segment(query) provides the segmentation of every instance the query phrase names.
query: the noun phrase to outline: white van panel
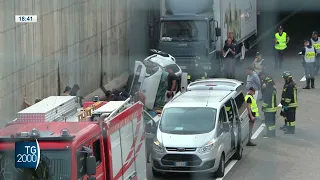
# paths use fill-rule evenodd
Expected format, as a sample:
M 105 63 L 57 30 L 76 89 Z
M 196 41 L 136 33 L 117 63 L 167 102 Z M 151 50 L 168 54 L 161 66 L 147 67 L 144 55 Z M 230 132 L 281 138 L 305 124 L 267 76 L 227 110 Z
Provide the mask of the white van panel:
M 157 92 L 161 78 L 163 70 L 160 67 L 157 72 L 151 76 L 144 79 L 141 86 L 141 92 L 143 92 L 146 98 L 145 102 L 145 106 L 149 109 L 153 109 Z
M 135 61 L 135 70 L 134 68 L 135 75 L 139 75 L 138 83 L 139 81 L 140 83 L 143 82 L 144 79 L 146 75 L 146 69 L 145 65 L 141 62 L 139 61 Z

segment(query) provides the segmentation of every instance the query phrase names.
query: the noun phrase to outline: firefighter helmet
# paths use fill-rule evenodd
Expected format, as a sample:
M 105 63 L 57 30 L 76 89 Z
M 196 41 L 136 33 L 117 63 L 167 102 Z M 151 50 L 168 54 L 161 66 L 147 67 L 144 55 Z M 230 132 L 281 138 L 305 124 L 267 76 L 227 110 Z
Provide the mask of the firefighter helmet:
M 290 71 L 286 71 L 282 73 L 284 74 L 281 76 L 285 79 L 286 79 L 292 78 L 292 75 Z

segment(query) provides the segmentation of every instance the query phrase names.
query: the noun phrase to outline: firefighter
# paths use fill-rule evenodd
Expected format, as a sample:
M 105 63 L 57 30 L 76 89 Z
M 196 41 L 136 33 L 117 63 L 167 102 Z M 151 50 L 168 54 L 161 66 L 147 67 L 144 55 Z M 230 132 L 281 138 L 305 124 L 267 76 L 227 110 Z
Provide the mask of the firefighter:
M 282 129 L 283 129 L 285 134 L 295 134 L 295 124 L 296 108 L 298 107 L 297 96 L 297 86 L 295 82 L 293 80 L 291 73 L 287 71 L 283 73 L 283 77 L 285 81 L 285 85 L 284 85 L 282 93 L 281 104 L 283 108 L 281 114 L 279 114 L 285 117 L 285 124 Z
M 263 96 L 265 89 L 264 83 L 266 85 L 274 84 L 273 85 L 274 89 L 276 89 L 276 86 L 274 80 L 264 72 L 260 72 L 259 74 L 259 78 L 261 81 L 261 87 L 262 99 L 263 101 Z
M 260 77 L 264 78 L 262 79 L 263 83 L 262 86 L 263 96 L 263 100 L 264 102 L 262 106 L 262 110 L 264 113 L 265 120 L 265 124 L 267 128 L 267 132 L 265 136 L 264 137 L 266 138 L 275 136 L 275 125 L 277 108 L 276 95 L 277 93 L 276 88 L 274 84 L 274 82 L 271 78 L 264 74 Z

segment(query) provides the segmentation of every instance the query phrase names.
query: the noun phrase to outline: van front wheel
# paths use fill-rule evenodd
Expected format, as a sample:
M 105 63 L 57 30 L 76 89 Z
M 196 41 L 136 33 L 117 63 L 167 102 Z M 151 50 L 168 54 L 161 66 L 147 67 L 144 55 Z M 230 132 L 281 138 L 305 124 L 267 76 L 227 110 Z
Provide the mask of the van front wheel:
M 218 170 L 214 173 L 214 177 L 219 178 L 220 178 L 224 177 L 225 169 L 225 159 L 224 154 L 222 154 L 220 159 L 219 166 Z

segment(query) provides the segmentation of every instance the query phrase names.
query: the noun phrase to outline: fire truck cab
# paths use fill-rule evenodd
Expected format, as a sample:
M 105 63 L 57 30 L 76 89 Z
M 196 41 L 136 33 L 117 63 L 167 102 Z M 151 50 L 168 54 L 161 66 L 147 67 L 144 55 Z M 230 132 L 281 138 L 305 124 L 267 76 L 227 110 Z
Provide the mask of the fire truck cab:
M 82 118 L 84 112 L 92 115 L 93 111 L 99 112 L 99 108 L 86 110 L 73 114 L 74 118 L 67 117 L 63 118 L 51 117 L 47 114 L 43 115 L 35 114 L 27 116 L 24 114 L 25 122 L 21 120 L 22 114 L 19 120 L 19 114 L 17 120 L 8 124 L 5 128 L 0 130 L 0 179 L 21 180 L 47 179 L 54 180 L 104 180 L 108 179 L 113 180 L 127 179 L 136 180 L 146 180 L 146 172 L 145 137 L 143 118 L 143 104 L 139 102 L 134 103 L 129 99 L 125 101 L 115 103 L 111 101 L 107 103 L 110 112 L 106 114 L 100 114 L 100 118 Z M 15 142 L 22 141 L 34 141 L 38 141 L 41 153 L 39 165 L 37 169 L 21 169 L 15 168 Z M 59 109 L 52 111 L 59 115 Z M 35 123 L 30 120 L 39 118 Z M 43 109 L 38 112 L 44 112 Z M 53 119 L 61 119 L 58 121 Z

